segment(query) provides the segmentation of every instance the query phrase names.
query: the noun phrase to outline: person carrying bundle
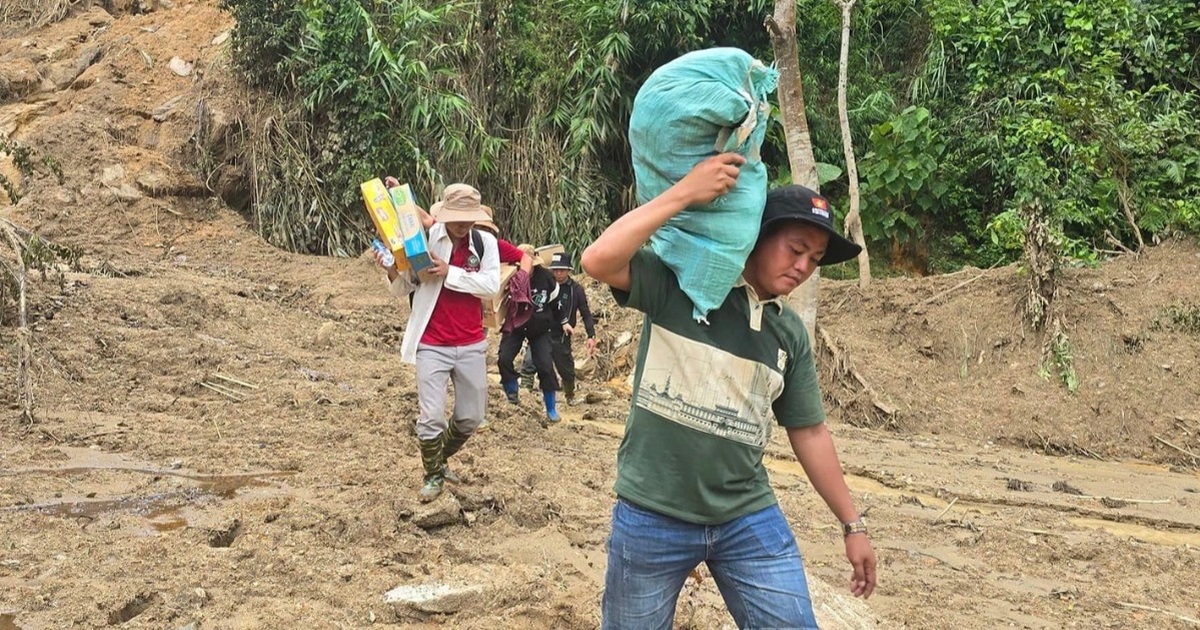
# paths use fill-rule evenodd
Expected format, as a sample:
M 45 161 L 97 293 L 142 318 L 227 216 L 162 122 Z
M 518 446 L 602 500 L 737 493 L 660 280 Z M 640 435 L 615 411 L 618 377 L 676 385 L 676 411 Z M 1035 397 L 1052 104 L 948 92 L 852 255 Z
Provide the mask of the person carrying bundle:
M 536 369 L 546 411 L 546 421 L 553 424 L 560 420 L 556 405 L 556 392 L 558 385 L 553 363 L 550 334 L 553 329 L 561 328 L 562 306 L 558 300 L 559 286 L 553 275 L 544 266 L 544 262 L 531 245 L 523 244 L 518 248 L 533 259 L 532 272 L 518 271 L 509 281 L 510 310 L 501 329 L 502 335 L 498 353 L 498 361 L 502 386 L 509 401 L 516 404 L 519 400 L 519 374 L 514 366 L 514 361 L 523 344 L 528 341 Z
M 865 528 L 847 487 L 825 416 L 809 339 L 799 317 L 784 301 L 818 267 L 856 257 L 860 249 L 835 232 L 828 201 L 805 187 L 790 186 L 767 193 L 758 239 L 735 286 L 717 308 L 707 313 L 707 323 L 698 321 L 677 276 L 653 250 L 642 248 L 652 233 L 685 208 L 717 199 L 735 183 L 746 158 L 729 152 L 706 159 L 667 191 L 615 221 L 582 255 L 586 273 L 610 286 L 617 303 L 645 313 L 636 366 L 633 400 L 620 448 L 602 613 L 603 629 L 670 629 L 678 596 L 690 571 L 705 561 L 738 627 L 816 628 L 816 624 L 799 549 L 773 492 L 762 459 L 774 423 L 784 427 L 793 450 L 813 486 L 841 524 L 846 554 L 853 568 L 851 593 L 866 598 L 876 588 L 876 559 Z
M 485 420 L 487 396 L 486 354 L 487 344 L 482 325 L 481 298 L 495 294 L 500 289 L 500 249 L 493 235 L 473 229 L 476 222 L 491 220 L 477 190 L 467 184 L 451 184 L 444 189 L 442 201 L 434 204 L 425 223 L 432 266 L 418 273 L 398 272 L 394 265 L 385 267 L 394 296 L 411 296 L 411 310 L 401 345 L 401 361 L 415 365 L 419 408 L 416 430 L 424 471 L 423 484 L 417 496 L 421 502 L 431 501 L 441 494 L 445 481 L 459 481 L 448 465 L 448 459 L 459 451 Z M 445 414 L 449 382 L 453 381 L 455 396 L 451 418 Z M 376 260 L 383 265 L 380 253 L 376 252 Z

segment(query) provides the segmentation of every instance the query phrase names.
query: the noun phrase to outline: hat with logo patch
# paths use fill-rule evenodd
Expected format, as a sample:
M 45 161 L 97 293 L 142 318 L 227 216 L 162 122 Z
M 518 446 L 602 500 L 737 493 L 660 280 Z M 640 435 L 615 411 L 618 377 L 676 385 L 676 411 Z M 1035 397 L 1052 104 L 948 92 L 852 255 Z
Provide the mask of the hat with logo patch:
M 572 260 L 570 254 L 564 251 L 554 253 L 548 266 L 548 269 L 553 270 L 573 270 Z
M 784 221 L 800 221 L 818 227 L 829 234 L 829 241 L 824 255 L 819 262 L 820 266 L 836 264 L 855 258 L 861 251 L 861 247 L 840 235 L 834 227 L 832 208 L 826 199 L 810 189 L 799 185 L 790 185 L 769 191 L 760 226 L 760 234 L 765 233 L 768 225 Z

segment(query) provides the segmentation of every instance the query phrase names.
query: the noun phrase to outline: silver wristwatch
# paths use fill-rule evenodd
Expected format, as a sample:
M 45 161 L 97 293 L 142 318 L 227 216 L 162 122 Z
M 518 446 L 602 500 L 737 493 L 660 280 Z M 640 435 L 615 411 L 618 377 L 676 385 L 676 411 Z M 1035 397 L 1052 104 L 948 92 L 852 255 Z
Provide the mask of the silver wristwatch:
M 858 519 L 852 522 L 842 524 L 844 537 L 854 534 L 868 535 L 868 530 L 865 517 L 860 516 Z

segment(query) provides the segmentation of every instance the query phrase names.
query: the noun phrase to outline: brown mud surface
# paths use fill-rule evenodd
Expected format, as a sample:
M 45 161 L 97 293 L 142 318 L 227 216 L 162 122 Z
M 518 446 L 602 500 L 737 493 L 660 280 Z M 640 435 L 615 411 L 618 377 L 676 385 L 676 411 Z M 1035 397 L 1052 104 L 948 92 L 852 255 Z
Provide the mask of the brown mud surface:
M 3 312 L 0 382 L 0 630 L 117 626 L 132 628 L 597 627 L 615 457 L 629 400 L 624 377 L 636 339 L 636 319 L 593 290 L 601 321 L 601 354 L 584 389 L 595 402 L 567 408 L 564 423 L 543 429 L 534 395 L 513 407 L 495 390 L 490 429 L 468 443 L 456 465 L 466 480 L 429 507 L 415 502 L 420 463 L 409 427 L 416 412 L 411 370 L 396 359 L 405 310 L 388 296 L 368 256 L 343 259 L 291 255 L 266 245 L 243 218 L 212 195 L 213 173 L 199 175 L 197 150 L 228 129 L 238 90 L 228 71 L 228 19 L 211 2 L 157 1 L 94 7 L 34 31 L 5 24 L 0 42 L 0 132 L 62 166 L 62 183 L 43 162 L 28 176 L 5 154 L 0 169 L 23 195 L 15 206 L 0 192 L 0 217 L 81 254 L 76 266 L 29 278 L 36 422 L 28 426 L 19 419 L 14 311 Z M 1059 305 L 1079 386 L 1074 394 L 1042 370 L 1041 337 L 1023 328 L 1018 313 L 1025 280 L 1017 267 L 879 282 L 865 293 L 848 283 L 824 282 L 818 358 L 830 414 L 852 490 L 871 521 L 881 565 L 878 594 L 865 604 L 846 598 L 848 573 L 838 531 L 777 433 L 765 459 L 778 495 L 803 549 L 825 628 L 1191 628 L 1200 614 L 1194 583 L 1200 567 L 1200 416 L 1200 320 L 1200 247 L 1175 241 L 1063 276 Z M 729 627 L 713 582 L 701 572 L 680 597 L 679 627 Z

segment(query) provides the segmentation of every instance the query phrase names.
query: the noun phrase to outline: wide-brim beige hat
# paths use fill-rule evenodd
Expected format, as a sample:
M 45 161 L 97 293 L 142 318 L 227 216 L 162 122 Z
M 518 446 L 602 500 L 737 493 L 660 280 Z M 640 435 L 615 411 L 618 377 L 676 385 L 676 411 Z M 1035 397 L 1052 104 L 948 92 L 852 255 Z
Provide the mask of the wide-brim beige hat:
M 500 231 L 497 225 L 490 219 L 494 219 L 493 210 L 487 206 L 480 206 L 488 216 L 490 220 L 482 221 L 478 221 L 475 223 L 475 227 L 483 228 L 491 232 L 495 236 L 499 238 Z
M 442 200 L 433 204 L 430 213 L 437 222 L 444 223 L 468 222 L 472 223 L 491 222 L 491 209 L 481 204 L 481 194 L 473 187 L 465 184 L 457 183 L 446 186 L 443 192 Z
M 544 260 L 542 258 L 537 252 L 535 247 L 530 244 L 527 243 L 518 245 L 518 248 L 532 259 L 534 266 L 545 266 Z

